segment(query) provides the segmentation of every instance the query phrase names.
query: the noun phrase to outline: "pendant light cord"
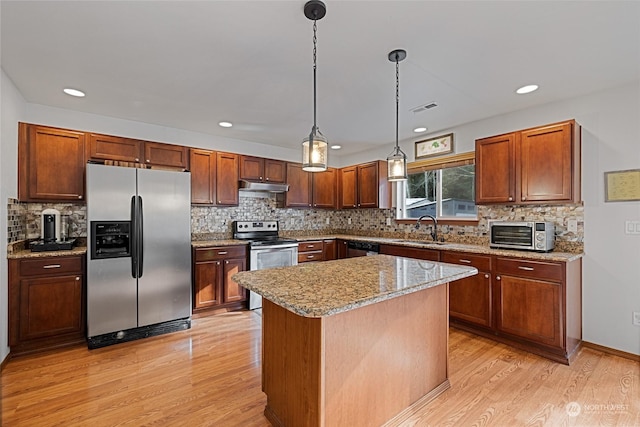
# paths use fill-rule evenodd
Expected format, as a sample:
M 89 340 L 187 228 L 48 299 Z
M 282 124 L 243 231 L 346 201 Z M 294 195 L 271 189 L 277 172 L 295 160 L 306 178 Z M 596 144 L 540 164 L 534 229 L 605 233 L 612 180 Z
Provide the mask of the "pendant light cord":
M 318 20 L 314 19 L 313 30 L 313 98 L 314 102 L 313 111 L 314 116 L 312 134 L 315 135 L 317 127 L 316 124 L 316 72 L 317 66 L 316 62 L 317 56 L 317 34 L 316 36 L 317 30 L 317 21 Z
M 398 55 L 396 52 L 396 151 L 399 147 L 399 142 L 398 144 L 399 134 L 399 64 Z

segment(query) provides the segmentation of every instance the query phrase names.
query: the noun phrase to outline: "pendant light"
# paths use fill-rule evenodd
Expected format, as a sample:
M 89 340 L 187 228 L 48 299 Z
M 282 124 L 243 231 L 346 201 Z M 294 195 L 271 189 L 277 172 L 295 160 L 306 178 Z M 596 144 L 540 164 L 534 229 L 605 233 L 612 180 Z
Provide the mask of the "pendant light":
M 304 13 L 307 18 L 313 21 L 313 104 L 313 115 L 314 113 L 313 126 L 309 136 L 304 138 L 302 144 L 303 150 L 302 169 L 309 172 L 321 172 L 327 170 L 328 148 L 327 140 L 322 134 L 316 124 L 316 47 L 317 39 L 316 35 L 317 29 L 317 20 L 322 19 L 326 13 L 326 8 L 324 3 L 319 0 L 309 0 L 304 7 Z
M 403 181 L 407 180 L 407 155 L 400 149 L 398 139 L 399 117 L 399 62 L 406 58 L 406 50 L 398 49 L 389 53 L 388 58 L 391 62 L 396 62 L 396 138 L 395 147 L 392 153 L 387 157 L 388 167 L 388 181 Z

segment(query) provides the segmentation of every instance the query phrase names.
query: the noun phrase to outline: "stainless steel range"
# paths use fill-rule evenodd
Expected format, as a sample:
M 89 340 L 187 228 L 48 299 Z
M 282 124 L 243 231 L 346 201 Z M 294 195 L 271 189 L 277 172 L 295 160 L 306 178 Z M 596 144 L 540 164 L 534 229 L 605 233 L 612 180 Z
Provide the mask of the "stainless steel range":
M 250 270 L 260 270 L 270 268 L 290 266 L 298 264 L 298 244 L 296 240 L 292 239 L 279 238 L 279 226 L 278 221 L 233 221 L 233 235 L 234 239 L 243 240 L 248 241 L 250 250 L 249 267 Z M 249 297 L 249 307 L 251 310 L 262 307 L 262 299 L 260 295 L 250 292 Z

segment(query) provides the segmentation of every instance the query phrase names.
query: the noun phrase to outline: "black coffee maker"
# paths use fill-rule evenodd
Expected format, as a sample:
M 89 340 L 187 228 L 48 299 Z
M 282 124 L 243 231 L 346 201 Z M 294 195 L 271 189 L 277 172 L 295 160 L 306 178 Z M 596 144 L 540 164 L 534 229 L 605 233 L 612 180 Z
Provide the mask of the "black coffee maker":
M 42 214 L 42 228 L 43 226 L 42 235 L 43 241 L 46 243 L 52 243 L 57 240 L 56 235 L 56 215 L 52 214 Z
M 61 216 L 59 211 L 55 209 L 45 209 L 41 215 L 41 238 L 38 240 L 30 242 L 29 244 L 31 251 L 46 251 L 67 250 L 72 249 L 75 245 L 77 239 L 68 239 L 67 233 L 61 226 Z

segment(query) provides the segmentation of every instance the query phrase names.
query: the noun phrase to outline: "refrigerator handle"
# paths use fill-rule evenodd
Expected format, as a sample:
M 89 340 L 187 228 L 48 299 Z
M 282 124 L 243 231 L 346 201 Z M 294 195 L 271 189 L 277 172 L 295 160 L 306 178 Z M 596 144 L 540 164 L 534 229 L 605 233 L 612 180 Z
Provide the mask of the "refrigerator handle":
M 138 278 L 141 278 L 143 275 L 144 247 L 143 226 L 143 217 L 144 219 L 143 210 L 143 204 L 142 197 L 138 195 L 138 234 L 137 238 L 138 242 Z
M 137 254 L 138 250 L 137 245 L 137 221 L 136 196 L 131 196 L 131 211 L 130 215 L 131 221 L 130 235 L 131 255 L 131 274 L 133 278 L 137 278 Z

